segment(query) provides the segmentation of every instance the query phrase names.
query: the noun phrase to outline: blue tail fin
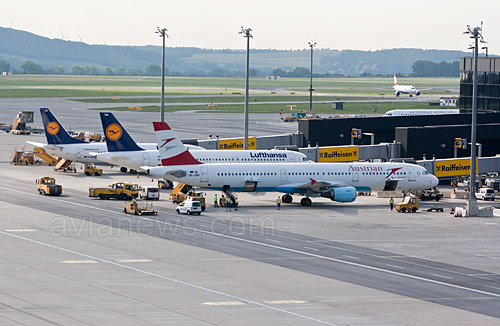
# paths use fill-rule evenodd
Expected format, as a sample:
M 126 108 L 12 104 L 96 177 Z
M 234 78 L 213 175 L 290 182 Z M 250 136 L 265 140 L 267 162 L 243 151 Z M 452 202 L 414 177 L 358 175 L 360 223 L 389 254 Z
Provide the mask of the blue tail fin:
M 54 144 L 56 145 L 63 144 L 86 143 L 86 141 L 78 139 L 71 137 L 48 108 L 40 108 L 40 111 L 45 131 L 47 142 L 49 144 Z
M 108 112 L 100 112 L 100 115 L 107 146 L 109 152 L 124 151 L 140 151 L 145 149 L 139 147 L 122 126 L 112 113 Z

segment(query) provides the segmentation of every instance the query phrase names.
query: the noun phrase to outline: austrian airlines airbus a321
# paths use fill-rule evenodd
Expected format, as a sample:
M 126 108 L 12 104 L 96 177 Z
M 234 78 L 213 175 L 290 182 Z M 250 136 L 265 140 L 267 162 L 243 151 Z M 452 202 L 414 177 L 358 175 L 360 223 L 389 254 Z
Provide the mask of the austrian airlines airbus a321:
M 276 192 L 283 193 L 283 202 L 288 203 L 292 202 L 292 194 L 299 194 L 305 196 L 301 201 L 301 205 L 309 207 L 312 203 L 310 197 L 325 197 L 337 202 L 351 202 L 355 200 L 357 191 L 368 191 L 395 190 L 412 191 L 431 188 L 438 184 L 438 179 L 419 166 L 405 163 L 262 163 L 202 163 L 195 159 L 165 122 L 153 122 L 158 144 L 162 166 L 158 167 L 142 167 L 154 176 L 164 177 L 190 185 L 208 189 L 239 192 Z

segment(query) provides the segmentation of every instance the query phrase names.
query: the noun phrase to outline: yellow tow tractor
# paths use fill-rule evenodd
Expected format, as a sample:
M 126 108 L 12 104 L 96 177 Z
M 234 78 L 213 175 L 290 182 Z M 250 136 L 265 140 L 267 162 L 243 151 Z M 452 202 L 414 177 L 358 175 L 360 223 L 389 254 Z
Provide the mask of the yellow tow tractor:
M 139 186 L 136 184 L 121 182 L 116 182 L 108 187 L 96 188 L 92 188 L 94 187 L 89 188 L 89 197 L 97 197 L 102 200 L 103 199 L 108 199 L 112 198 L 124 200 L 129 200 L 138 197 L 139 191 Z
M 85 166 L 84 171 L 85 175 L 89 176 L 93 175 L 98 176 L 102 175 L 102 169 L 97 168 L 94 163 L 86 163 Z
M 139 204 L 134 200 L 125 203 L 123 211 L 126 213 L 130 214 L 139 215 L 157 215 L 158 213 L 157 211 L 153 209 L 153 207 L 152 203 Z
M 49 177 L 43 177 L 41 178 L 36 180 L 36 182 L 38 186 L 38 190 L 39 194 L 54 196 L 58 196 L 62 194 L 62 186 L 57 184 L 55 178 Z
M 406 196 L 403 201 L 404 202 L 398 203 L 396 205 L 396 211 L 399 212 L 405 213 L 406 212 L 416 212 L 419 208 L 419 201 L 417 197 L 410 196 Z

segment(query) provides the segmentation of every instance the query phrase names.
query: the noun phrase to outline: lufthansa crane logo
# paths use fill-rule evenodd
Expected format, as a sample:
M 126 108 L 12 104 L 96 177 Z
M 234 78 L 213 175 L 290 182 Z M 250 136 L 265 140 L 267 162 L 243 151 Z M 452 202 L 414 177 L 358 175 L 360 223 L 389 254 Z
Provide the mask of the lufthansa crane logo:
M 122 128 L 117 124 L 115 124 L 113 123 L 106 128 L 106 137 L 111 140 L 114 141 L 115 141 L 121 138 L 122 134 Z
M 48 123 L 46 129 L 48 133 L 52 135 L 56 135 L 59 132 L 60 128 L 58 123 L 54 121 Z

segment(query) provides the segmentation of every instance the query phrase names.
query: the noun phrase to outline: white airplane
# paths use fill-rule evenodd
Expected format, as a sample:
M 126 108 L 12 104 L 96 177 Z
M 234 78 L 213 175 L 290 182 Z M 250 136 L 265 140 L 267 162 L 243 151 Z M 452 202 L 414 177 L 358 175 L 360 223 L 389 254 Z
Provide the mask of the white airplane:
M 338 202 L 351 202 L 355 200 L 357 191 L 372 191 L 393 190 L 412 191 L 431 188 L 438 184 L 438 180 L 435 176 L 428 173 L 426 169 L 418 165 L 403 163 L 264 163 L 203 163 L 193 157 L 165 122 L 153 122 L 159 148 L 162 166 L 158 167 L 143 167 L 151 174 L 158 177 L 166 177 L 172 180 L 207 189 L 220 190 L 224 191 L 230 198 L 235 198 L 231 191 L 240 192 L 276 192 L 283 193 L 282 202 L 289 203 L 293 201 L 291 194 L 298 194 L 306 196 L 301 201 L 301 205 L 310 206 L 312 202 L 310 197 L 325 197 Z
M 98 160 L 114 165 L 126 167 L 132 170 L 137 170 L 144 166 L 156 166 L 161 165 L 160 155 L 155 143 L 155 149 L 151 150 L 142 150 L 129 135 L 111 112 L 100 112 L 100 115 L 108 150 L 108 152 L 100 153 L 95 154 Z M 257 162 L 311 162 L 305 154 L 299 152 L 282 150 L 207 150 L 197 147 L 188 147 L 189 151 L 198 161 L 207 163 L 222 162 L 242 163 Z M 106 131 L 111 128 L 119 128 L 122 130 L 121 137 L 112 137 L 114 136 Z
M 418 95 L 419 97 L 420 93 L 414 86 L 410 85 L 399 85 L 397 81 L 397 79 L 395 73 L 393 77 L 394 79 L 394 85 L 393 87 L 395 96 L 398 97 L 399 97 L 400 94 L 409 94 L 410 97 L 412 97 L 414 93 L 417 97 Z
M 40 111 L 46 134 L 47 144 L 40 143 L 29 141 L 26 142 L 38 147 L 42 147 L 49 154 L 67 159 L 75 162 L 86 163 L 94 163 L 98 165 L 111 165 L 108 163 L 97 159 L 94 153 L 103 153 L 108 151 L 106 143 L 100 142 L 89 142 L 71 137 L 48 108 L 40 108 Z M 108 131 L 112 137 L 120 137 L 123 131 L 119 126 L 113 126 Z M 157 149 L 156 143 L 140 143 L 141 149 Z M 121 166 L 120 170 L 125 173 L 128 169 Z

